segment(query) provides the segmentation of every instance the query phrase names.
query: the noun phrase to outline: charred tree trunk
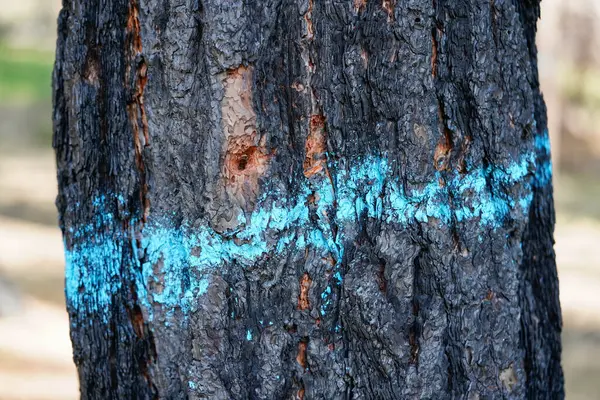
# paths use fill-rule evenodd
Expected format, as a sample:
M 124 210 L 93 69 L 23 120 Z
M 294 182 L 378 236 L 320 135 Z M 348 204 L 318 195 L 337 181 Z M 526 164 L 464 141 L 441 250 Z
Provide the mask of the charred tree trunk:
M 544 103 L 539 90 L 534 37 L 539 10 L 536 0 L 295 1 L 63 0 L 54 77 L 54 135 L 60 192 L 57 201 L 66 249 L 66 293 L 74 352 L 83 398 L 300 399 L 476 399 L 507 398 L 562 399 L 561 320 L 553 245 L 554 218 L 549 147 Z

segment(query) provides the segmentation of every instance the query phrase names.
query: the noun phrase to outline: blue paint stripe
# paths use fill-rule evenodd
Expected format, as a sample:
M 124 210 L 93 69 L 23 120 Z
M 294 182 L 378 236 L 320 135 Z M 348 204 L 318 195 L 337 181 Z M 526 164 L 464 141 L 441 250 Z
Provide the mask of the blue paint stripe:
M 526 213 L 532 198 L 532 187 L 546 184 L 551 178 L 551 167 L 548 161 L 537 167 L 535 153 L 526 153 L 520 160 L 505 167 L 498 166 L 474 169 L 466 174 L 450 173 L 445 175 L 445 183 L 441 183 L 441 175 L 436 172 L 432 181 L 408 192 L 392 175 L 386 158 L 366 157 L 347 170 L 338 171 L 334 176 L 335 194 L 328 179 L 308 181 L 297 197 L 291 199 L 272 193 L 265 194 L 261 199 L 263 206 L 258 208 L 245 220 L 249 222 L 236 234 L 237 240 L 219 235 L 207 226 L 192 228 L 186 225 L 179 227 L 172 226 L 168 219 L 149 222 L 142 233 L 147 262 L 141 266 L 142 274 L 138 281 L 139 297 L 147 300 L 150 292 L 154 304 L 159 304 L 169 309 L 181 308 L 185 313 L 195 309 L 195 299 L 209 291 L 210 276 L 221 265 L 235 261 L 248 267 L 267 254 L 275 252 L 282 253 L 292 245 L 299 250 L 307 247 L 333 255 L 339 262 L 342 257 L 347 233 L 343 226 L 354 223 L 362 215 L 405 226 L 416 221 L 447 224 L 454 220 L 459 222 L 477 219 L 484 225 L 494 228 L 501 226 L 503 219 L 517 207 Z M 98 213 L 95 223 L 71 229 L 71 234 L 81 243 L 66 251 L 66 294 L 71 308 L 93 312 L 107 312 L 106 306 L 111 304 L 111 297 L 120 287 L 119 271 L 124 246 L 132 246 L 126 239 L 99 234 L 100 228 L 114 223 L 112 214 L 101 212 L 107 200 L 104 195 L 94 200 Z M 317 225 L 309 223 L 309 206 L 306 198 L 314 191 L 317 195 Z M 337 237 L 332 234 L 328 218 L 334 218 L 339 229 Z M 525 193 L 522 198 L 511 198 L 511 192 Z M 451 192 L 460 204 L 449 204 Z M 337 270 L 333 277 L 341 282 L 341 274 Z M 538 146 L 536 138 L 536 148 L 546 149 L 545 143 Z M 276 202 L 267 205 L 267 196 Z M 525 185 L 517 191 L 514 185 Z M 145 288 L 153 284 L 151 292 Z

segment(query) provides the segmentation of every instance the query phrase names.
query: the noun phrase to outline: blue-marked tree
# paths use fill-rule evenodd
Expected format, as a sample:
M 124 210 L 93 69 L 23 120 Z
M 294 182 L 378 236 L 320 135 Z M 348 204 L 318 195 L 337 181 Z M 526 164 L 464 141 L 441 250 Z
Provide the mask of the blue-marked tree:
M 54 84 L 54 145 L 57 156 L 59 192 L 57 202 L 66 250 L 66 297 L 82 399 L 562 399 L 561 320 L 553 245 L 554 218 L 550 158 L 545 109 L 538 82 L 534 27 L 540 12 L 536 0 L 186 0 L 64 0 L 59 22 Z

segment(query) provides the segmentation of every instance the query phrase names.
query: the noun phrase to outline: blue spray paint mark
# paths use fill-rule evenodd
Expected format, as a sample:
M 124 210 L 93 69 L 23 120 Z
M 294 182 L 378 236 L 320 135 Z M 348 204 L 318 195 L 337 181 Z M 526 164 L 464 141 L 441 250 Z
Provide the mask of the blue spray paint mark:
M 246 339 L 247 341 L 251 341 L 253 339 L 252 332 L 249 330 L 247 330 L 246 335 Z
M 243 266 L 251 266 L 270 253 L 284 253 L 292 246 L 298 250 L 309 248 L 335 258 L 336 264 L 333 277 L 339 285 L 343 280 L 339 268 L 344 252 L 344 242 L 353 238 L 347 237 L 358 219 L 365 216 L 404 226 L 415 222 L 445 224 L 477 219 L 484 225 L 494 228 L 501 226 L 503 220 L 517 205 L 525 211 L 531 202 L 533 185 L 541 185 L 551 180 L 551 167 L 549 162 L 536 166 L 536 154 L 526 153 L 517 161 L 504 166 L 499 165 L 473 169 L 465 174 L 448 173 L 443 183 L 440 173 L 435 173 L 429 182 L 406 189 L 394 175 L 386 157 L 364 157 L 348 168 L 341 168 L 332 176 L 335 188 L 328 179 L 313 179 L 306 183 L 295 198 L 269 193 L 262 194 L 255 211 L 241 219 L 241 228 L 232 237 L 219 234 L 208 226 L 192 227 L 186 224 L 177 227 L 169 218 L 151 220 L 143 227 L 142 246 L 146 256 L 138 281 L 138 296 L 151 309 L 150 304 L 159 305 L 169 310 L 180 309 L 185 312 L 193 311 L 198 297 L 207 293 L 212 275 L 221 265 L 235 261 Z M 71 307 L 92 312 L 106 312 L 120 286 L 120 272 L 123 250 L 134 245 L 128 237 L 115 237 L 105 233 L 103 227 L 120 224 L 111 213 L 104 211 L 108 195 L 102 195 L 92 200 L 96 210 L 96 220 L 85 226 L 69 227 L 76 244 L 66 251 L 66 294 Z M 317 222 L 310 222 L 310 207 L 306 198 L 315 192 Z M 322 295 L 322 313 L 330 300 L 331 289 L 329 285 Z M 545 151 L 549 148 L 544 139 L 536 139 L 535 146 L 537 151 Z M 517 193 L 525 193 L 522 198 L 513 198 L 511 194 L 516 184 L 526 185 Z M 332 231 L 332 223 L 338 226 L 337 235 Z M 115 195 L 118 202 L 124 202 L 122 195 Z M 455 200 L 451 203 L 450 192 Z
M 330 305 L 331 301 L 330 296 L 332 291 L 330 286 L 327 286 L 323 293 L 321 295 L 322 303 L 320 309 L 321 311 L 321 315 L 326 315 L 326 310 L 329 305 Z
M 551 161 L 547 160 L 540 165 L 537 170 L 535 176 L 535 180 L 534 182 L 536 187 L 544 187 L 552 182 L 553 173 Z
M 341 273 L 338 271 L 336 271 L 334 275 L 334 279 L 335 278 L 337 283 L 340 284 L 342 283 L 343 279 Z
M 535 136 L 534 141 L 534 145 L 538 158 L 538 164 L 535 175 L 534 185 L 539 188 L 544 187 L 552 182 L 553 171 L 552 170 L 552 165 L 550 156 L 551 152 L 550 140 L 548 130 L 544 130 L 540 135 Z
M 120 273 L 122 244 L 117 241 L 100 237 L 95 238 L 94 242 L 77 245 L 71 250 L 66 252 L 65 274 L 66 280 L 65 290 L 67 299 L 76 310 L 88 310 L 92 312 L 103 309 L 112 302 L 112 296 L 121 286 Z
M 551 146 L 550 142 L 549 133 L 547 129 L 540 134 L 535 136 L 534 139 L 534 146 L 538 153 L 540 153 L 546 155 L 550 155 L 551 151 Z

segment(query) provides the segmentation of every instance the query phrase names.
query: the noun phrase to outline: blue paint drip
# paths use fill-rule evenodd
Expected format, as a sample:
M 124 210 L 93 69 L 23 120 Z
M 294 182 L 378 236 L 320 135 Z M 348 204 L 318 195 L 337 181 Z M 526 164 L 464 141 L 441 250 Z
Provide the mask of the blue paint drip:
M 246 335 L 246 340 L 248 341 L 252 341 L 253 338 L 252 333 L 250 330 L 247 330 Z
M 199 227 L 176 226 L 167 218 L 146 223 L 142 233 L 142 245 L 146 255 L 138 285 L 138 296 L 151 311 L 150 303 L 172 310 L 193 311 L 197 297 L 207 293 L 212 275 L 221 265 L 235 261 L 243 266 L 251 266 L 269 253 L 285 253 L 292 245 L 298 250 L 309 248 L 334 257 L 337 262 L 333 277 L 339 285 L 343 280 L 338 268 L 344 253 L 344 242 L 351 239 L 345 226 L 353 226 L 361 215 L 404 226 L 415 222 L 445 224 L 477 219 L 483 224 L 496 229 L 515 206 L 528 210 L 531 199 L 531 185 L 544 185 L 551 180 L 551 166 L 548 160 L 535 168 L 535 153 L 526 153 L 516 162 L 503 166 L 476 168 L 465 174 L 447 175 L 443 183 L 439 173 L 434 174 L 431 181 L 407 190 L 392 174 L 387 159 L 378 157 L 365 157 L 353 165 L 334 174 L 335 192 L 330 181 L 314 179 L 306 183 L 294 199 L 268 192 L 263 195 L 256 210 L 244 218 L 235 239 L 218 234 L 207 225 Z M 127 239 L 103 234 L 103 227 L 119 223 L 112 214 L 104 211 L 108 196 L 102 195 L 92 200 L 96 210 L 96 219 L 92 224 L 69 228 L 77 244 L 66 251 L 66 294 L 71 307 L 96 312 L 106 312 L 112 296 L 120 287 L 120 271 L 123 249 L 134 244 Z M 315 225 L 310 223 L 307 197 L 315 192 L 317 220 Z M 524 183 L 526 195 L 522 198 L 512 198 L 510 188 Z M 329 285 L 322 295 L 322 312 L 330 301 L 331 289 Z M 538 151 L 547 149 L 544 139 L 536 139 L 535 147 Z M 337 236 L 332 233 L 332 221 L 338 226 Z M 456 204 L 451 204 L 449 193 L 453 193 Z M 118 202 L 124 202 L 122 195 L 115 195 Z M 145 289 L 153 284 L 151 292 Z

